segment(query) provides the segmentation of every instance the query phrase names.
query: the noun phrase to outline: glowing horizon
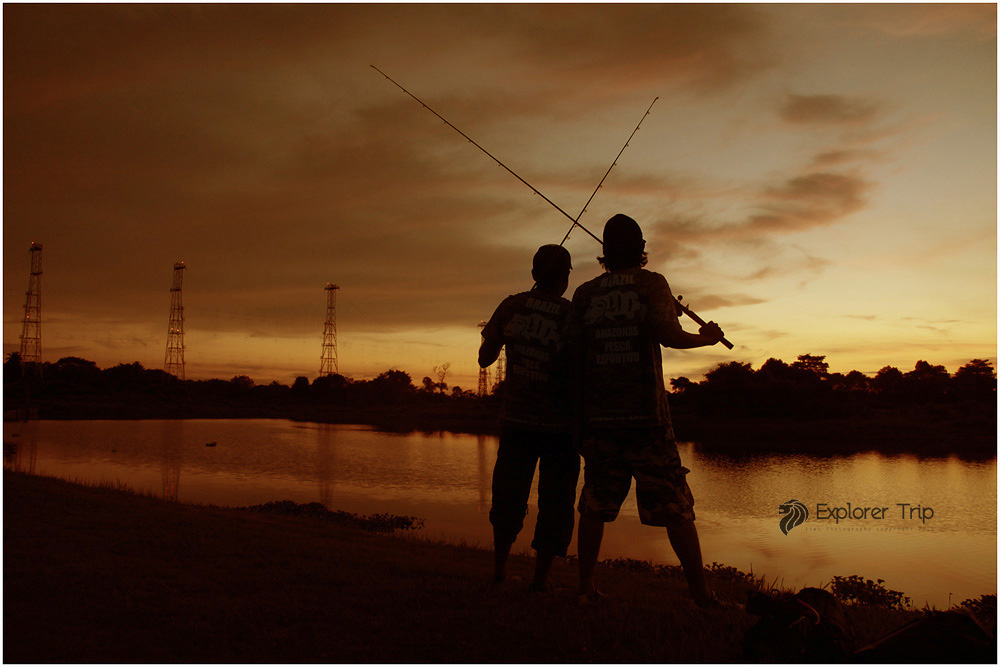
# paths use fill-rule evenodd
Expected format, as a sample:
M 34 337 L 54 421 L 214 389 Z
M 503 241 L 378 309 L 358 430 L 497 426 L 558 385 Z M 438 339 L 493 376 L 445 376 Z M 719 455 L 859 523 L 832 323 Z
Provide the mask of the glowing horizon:
M 167 5 L 5 5 L 4 10 L 4 353 L 19 349 L 30 241 L 42 242 L 42 360 L 79 355 L 104 367 L 138 361 L 148 368 L 163 368 L 172 264 L 183 259 L 187 378 L 250 376 L 259 384 L 319 375 L 327 282 L 337 283 L 338 360 L 341 373 L 359 380 L 394 368 L 408 372 L 417 384 L 435 366 L 450 362 L 449 384 L 475 388 L 479 327 L 505 295 L 530 288 L 530 257 L 539 244 L 559 242 L 569 225 L 564 217 L 369 67 L 374 63 L 567 211 L 578 213 L 654 96 L 660 98 L 581 220 L 595 234 L 618 211 L 634 216 L 644 228 L 651 263 L 702 317 L 717 320 L 737 347 L 665 352 L 665 376 L 697 378 L 720 362 L 794 361 L 799 354 L 825 355 L 831 371 L 873 374 L 887 364 L 908 372 L 919 359 L 954 370 L 976 357 L 996 361 L 996 6 L 992 5 Z M 568 293 L 599 271 L 595 241 L 576 230 L 567 243 L 575 264 Z

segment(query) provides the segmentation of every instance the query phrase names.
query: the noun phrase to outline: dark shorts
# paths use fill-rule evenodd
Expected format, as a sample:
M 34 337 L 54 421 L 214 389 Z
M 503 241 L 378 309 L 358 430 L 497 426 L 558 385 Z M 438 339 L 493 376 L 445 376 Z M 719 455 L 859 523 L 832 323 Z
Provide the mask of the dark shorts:
M 579 499 L 578 509 L 580 513 L 598 517 L 605 522 L 614 522 L 630 489 L 632 478 L 636 479 L 636 496 L 640 520 L 644 525 L 667 526 L 694 520 L 693 497 L 686 480 L 689 470 L 682 466 L 675 442 L 666 428 L 623 428 L 619 429 L 594 429 L 583 434 L 582 453 L 585 461 L 584 486 Z
M 536 551 L 564 556 L 571 541 L 575 522 L 574 504 L 580 468 L 580 457 L 573 446 L 570 434 L 532 432 L 505 426 L 502 431 L 492 485 L 492 505 L 489 514 L 496 540 L 513 543 L 521 530 L 528 510 L 528 500 L 536 466 L 538 467 L 538 513 L 532 546 Z

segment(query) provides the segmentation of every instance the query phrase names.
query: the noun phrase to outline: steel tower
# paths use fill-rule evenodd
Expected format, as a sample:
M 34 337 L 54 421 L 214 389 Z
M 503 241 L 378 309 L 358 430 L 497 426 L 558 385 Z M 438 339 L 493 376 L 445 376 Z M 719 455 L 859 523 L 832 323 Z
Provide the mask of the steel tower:
M 33 242 L 29 250 L 30 256 L 30 266 L 29 283 L 24 310 L 24 315 L 19 356 L 22 363 L 39 363 L 41 359 L 41 307 L 40 284 L 42 272 L 41 263 L 42 245 Z
M 324 327 L 323 347 L 321 360 L 320 377 L 339 373 L 338 365 L 336 319 L 336 292 L 340 287 L 328 282 L 325 288 L 327 295 L 327 312 Z
M 490 385 L 490 374 L 489 367 L 481 368 L 479 369 L 478 388 L 477 392 L 478 396 L 484 396 L 490 393 L 491 388 Z M 479 325 L 480 330 L 486 326 L 487 322 L 481 321 Z
M 496 363 L 496 370 L 492 387 L 492 391 L 495 392 L 498 386 L 505 380 L 506 368 L 506 347 L 504 346 L 501 350 Z
M 171 293 L 171 304 L 164 367 L 165 371 L 174 375 L 180 379 L 185 381 L 184 332 L 184 320 L 182 300 L 182 289 L 184 262 L 176 262 L 174 266 Z

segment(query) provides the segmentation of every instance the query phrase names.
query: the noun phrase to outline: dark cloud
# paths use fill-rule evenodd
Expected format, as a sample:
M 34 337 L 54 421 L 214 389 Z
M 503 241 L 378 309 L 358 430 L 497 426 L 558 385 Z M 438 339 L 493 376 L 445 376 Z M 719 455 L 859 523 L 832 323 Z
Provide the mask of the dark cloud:
M 262 9 L 189 11 L 182 7 L 161 17 L 107 7 L 59 12 L 44 8 L 22 19 L 29 29 L 7 43 L 5 90 L 5 166 L 7 235 L 30 224 L 46 242 L 46 289 L 56 300 L 69 299 L 79 316 L 93 318 L 127 310 L 148 320 L 164 311 L 172 264 L 180 258 L 188 262 L 187 283 L 191 313 L 206 309 L 220 330 L 245 328 L 246 317 L 226 323 L 223 316 L 252 299 L 275 323 L 269 331 L 295 332 L 297 316 L 322 298 L 321 286 L 332 279 L 375 312 L 393 313 L 392 327 L 422 323 L 451 324 L 485 316 L 483 302 L 500 298 L 496 286 L 531 282 L 516 268 L 529 265 L 521 250 L 484 238 L 483 227 L 496 229 L 496 238 L 533 228 L 543 211 L 525 190 L 504 199 L 510 182 L 484 196 L 489 185 L 507 177 L 493 169 L 485 187 L 481 179 L 490 163 L 457 137 L 447 144 L 455 159 L 440 159 L 441 123 L 423 121 L 420 108 L 404 97 L 376 109 L 339 96 L 317 108 L 283 97 L 281 57 L 264 67 L 252 46 L 268 32 Z M 278 34 L 300 24 L 305 39 L 287 41 L 298 55 L 336 12 L 318 8 L 308 21 L 298 9 L 276 18 Z M 8 267 L 24 253 L 7 243 Z M 235 47 L 249 51 L 249 64 L 229 53 Z M 67 43 L 45 50 L 72 27 Z M 562 222 L 538 235 L 550 241 Z M 88 43 L 76 31 L 103 35 Z M 336 42 L 342 26 L 327 35 Z
M 806 254 L 799 258 L 792 259 L 786 258 L 779 264 L 769 264 L 747 276 L 746 280 L 758 280 L 771 279 L 800 274 L 809 274 L 816 275 L 832 264 L 830 260 Z
M 996 37 L 997 7 L 995 3 L 921 3 L 893 5 L 870 3 L 872 4 L 843 5 L 847 15 L 856 23 L 873 30 L 893 35 L 918 36 L 951 35 L 968 35 L 984 41 Z
M 859 176 L 826 172 L 817 172 L 794 177 L 779 186 L 767 188 L 763 193 L 761 205 L 763 212 L 751 215 L 744 226 L 745 230 L 752 233 L 763 231 L 799 231 L 831 223 L 863 208 L 868 203 L 865 196 L 872 184 Z
M 723 224 L 712 224 L 702 216 L 664 218 L 649 227 L 654 243 L 670 249 L 670 253 L 675 256 L 684 253 L 691 258 L 694 253 L 686 247 L 722 242 L 763 242 L 769 237 L 801 231 L 834 223 L 863 208 L 867 203 L 867 194 L 873 184 L 858 175 L 829 172 L 809 172 L 787 179 L 779 184 L 764 187 L 755 197 L 755 211 L 734 222 Z
M 873 101 L 839 95 L 803 95 L 789 94 L 779 111 L 781 118 L 788 122 L 798 124 L 820 124 L 853 125 L 868 123 L 877 115 L 880 107 Z
M 879 160 L 883 158 L 883 152 L 871 149 L 849 148 L 846 147 L 822 152 L 816 155 L 813 162 L 813 166 L 818 169 L 828 169 L 844 165 L 870 162 Z
M 703 92 L 725 88 L 767 68 L 772 58 L 766 39 L 766 22 L 756 8 L 748 5 L 676 5 L 622 5 L 613 8 L 600 5 L 569 5 L 507 6 L 503 11 L 521 42 L 524 56 L 533 63 L 550 62 L 552 70 L 586 85 L 586 81 L 618 81 L 620 89 L 631 87 L 646 88 L 650 81 L 660 81 L 664 85 L 676 85 Z

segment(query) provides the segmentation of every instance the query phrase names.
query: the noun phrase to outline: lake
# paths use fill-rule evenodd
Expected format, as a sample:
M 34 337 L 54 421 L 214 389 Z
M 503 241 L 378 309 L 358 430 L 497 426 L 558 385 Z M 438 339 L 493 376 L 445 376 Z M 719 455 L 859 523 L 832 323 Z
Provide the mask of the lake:
M 763 575 L 784 587 L 822 586 L 835 575 L 863 575 L 909 595 L 918 607 L 926 603 L 942 608 L 985 593 L 996 593 L 997 536 L 997 459 L 983 462 L 865 453 L 843 456 L 767 455 L 729 456 L 700 452 L 695 443 L 681 443 L 680 451 L 693 492 L 704 558 Z M 277 500 L 321 502 L 330 509 L 369 514 L 386 512 L 425 519 L 422 535 L 490 547 L 493 535 L 488 521 L 492 469 L 499 443 L 495 437 L 446 433 L 392 434 L 361 426 L 328 425 L 277 420 L 152 420 L 148 421 L 41 421 L 4 423 L 4 467 L 86 482 L 115 482 L 184 502 L 242 506 Z M 677 564 L 664 530 L 640 525 L 632 491 L 617 521 L 606 528 L 601 558 L 627 557 L 667 564 Z M 809 518 L 785 534 L 780 528 L 779 505 L 795 499 L 807 507 Z M 535 514 L 533 493 L 528 517 L 514 550 L 529 549 Z

